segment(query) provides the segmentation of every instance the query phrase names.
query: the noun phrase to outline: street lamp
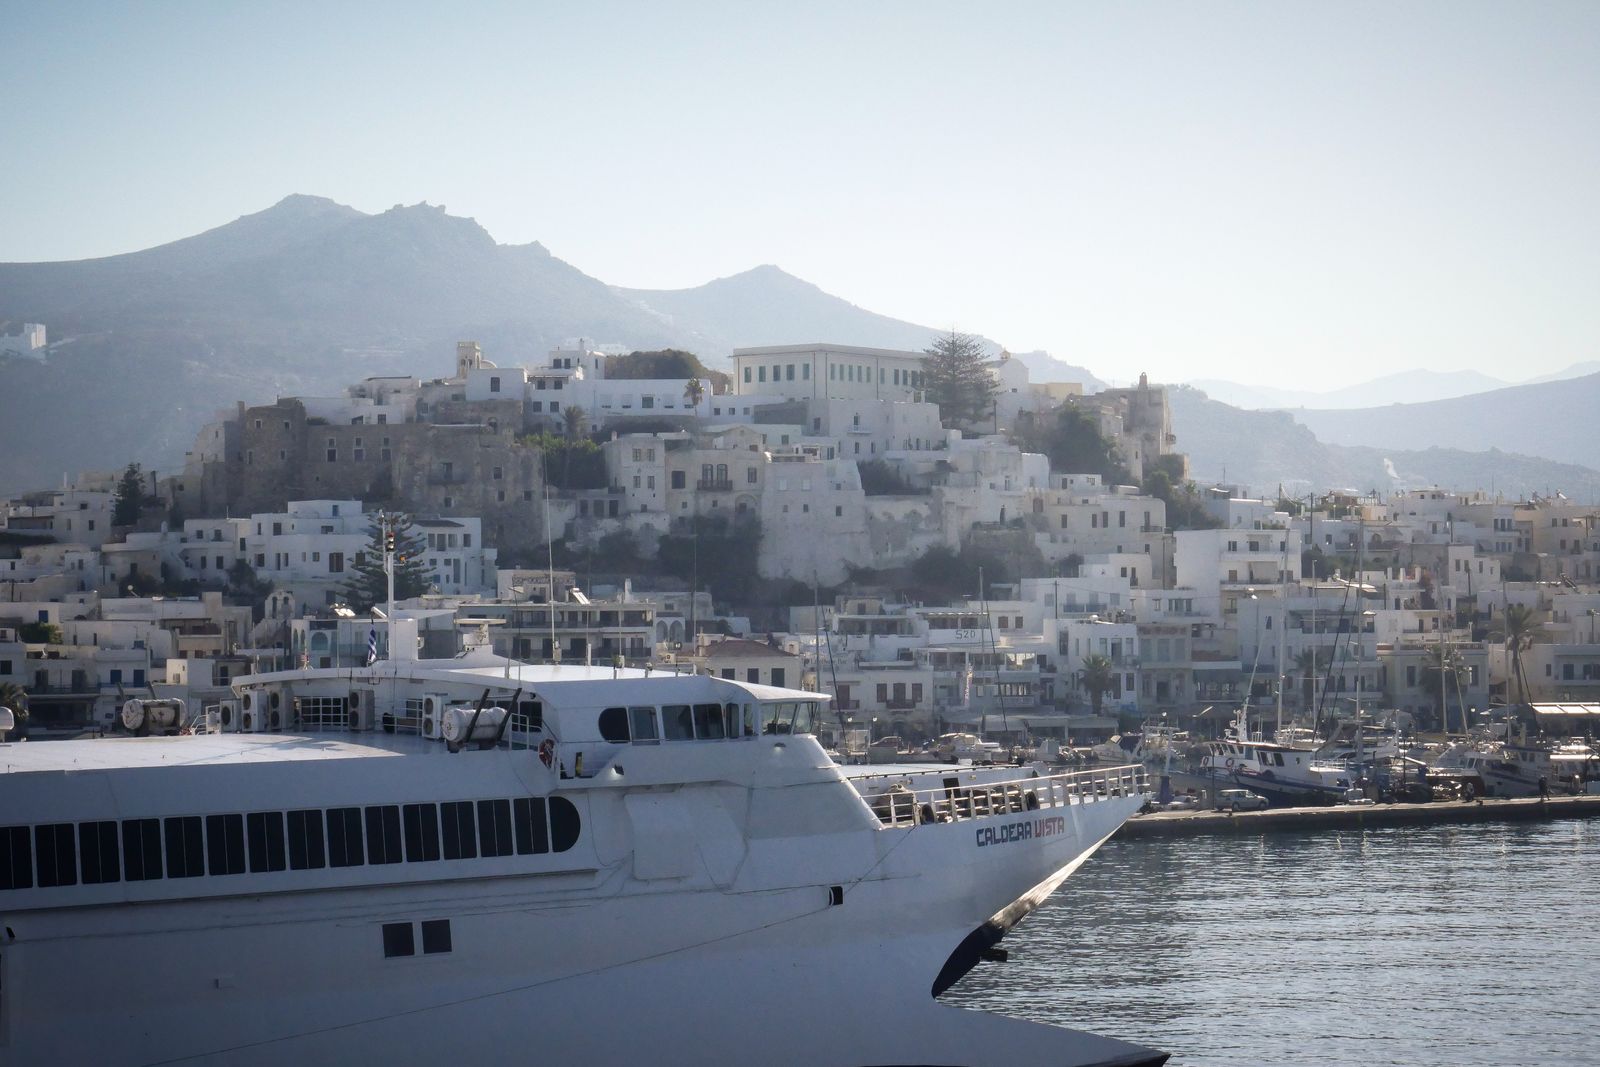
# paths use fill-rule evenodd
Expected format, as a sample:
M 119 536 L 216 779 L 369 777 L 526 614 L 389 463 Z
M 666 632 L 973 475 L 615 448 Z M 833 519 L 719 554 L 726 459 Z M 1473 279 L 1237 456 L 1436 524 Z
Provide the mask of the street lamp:
M 869 743 L 877 740 L 876 732 L 878 720 L 878 716 L 873 716 L 871 719 L 871 724 L 869 730 Z

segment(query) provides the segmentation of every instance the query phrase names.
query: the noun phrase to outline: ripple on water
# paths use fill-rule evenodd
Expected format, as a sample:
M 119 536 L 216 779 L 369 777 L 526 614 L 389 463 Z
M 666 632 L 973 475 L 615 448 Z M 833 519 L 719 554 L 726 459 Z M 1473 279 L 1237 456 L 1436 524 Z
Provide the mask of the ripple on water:
M 1600 1025 L 1590 1007 L 1600 1002 L 1600 894 L 1588 890 L 1600 845 L 1600 825 L 1573 820 L 1547 824 L 1501 824 L 1246 837 L 1224 836 L 1112 841 L 1006 940 L 1011 962 L 982 965 L 945 996 L 948 1002 L 1087 1029 L 1170 1050 L 1177 1067 L 1254 1064 L 1384 1064 L 1431 1067 L 1549 1062 L 1600 1065 Z

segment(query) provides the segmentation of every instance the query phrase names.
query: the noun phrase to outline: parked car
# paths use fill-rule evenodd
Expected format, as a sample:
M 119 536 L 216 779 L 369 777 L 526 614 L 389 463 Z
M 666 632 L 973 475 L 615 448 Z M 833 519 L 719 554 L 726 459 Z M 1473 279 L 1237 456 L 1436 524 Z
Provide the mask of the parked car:
M 1268 804 L 1266 798 L 1252 791 L 1240 788 L 1220 790 L 1217 796 L 1216 808 L 1220 810 L 1242 811 L 1264 809 Z
M 1175 796 L 1164 806 L 1164 810 L 1173 811 L 1198 809 L 1200 805 L 1199 798 L 1192 794 L 1183 794 Z
M 1361 788 L 1350 788 L 1345 793 L 1341 803 L 1345 805 L 1374 805 L 1375 801 L 1368 797 Z

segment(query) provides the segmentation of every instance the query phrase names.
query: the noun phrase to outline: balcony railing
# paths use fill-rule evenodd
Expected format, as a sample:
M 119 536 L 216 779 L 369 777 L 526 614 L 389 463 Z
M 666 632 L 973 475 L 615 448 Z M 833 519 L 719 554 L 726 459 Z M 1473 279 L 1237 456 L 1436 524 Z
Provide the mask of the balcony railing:
M 696 484 L 697 489 L 701 491 L 722 492 L 731 492 L 733 488 L 731 480 L 721 479 L 699 479 Z

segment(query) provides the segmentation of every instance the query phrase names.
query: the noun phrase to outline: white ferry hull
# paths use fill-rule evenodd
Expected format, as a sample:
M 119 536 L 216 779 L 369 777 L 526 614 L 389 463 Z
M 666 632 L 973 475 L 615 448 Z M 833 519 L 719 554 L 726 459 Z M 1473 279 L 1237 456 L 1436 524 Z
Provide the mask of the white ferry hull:
M 797 1063 L 987 1062 L 976 1047 L 948 1060 L 924 1046 L 937 1033 L 958 1044 L 972 1014 L 940 1008 L 931 996 L 934 979 L 964 940 L 1019 899 L 1018 918 L 1110 835 L 1143 798 L 1112 797 L 1036 812 L 834 836 L 818 854 L 856 858 L 856 869 L 821 864 L 808 884 L 743 891 L 624 892 L 631 880 L 617 870 L 599 890 L 551 893 L 538 878 L 514 877 L 293 895 L 293 901 L 269 896 L 29 912 L 4 954 L 6 991 L 26 991 L 6 1018 L 8 1060 L 18 1063 L 384 1063 L 501 1062 Z M 439 916 L 452 917 L 451 952 L 390 961 L 378 949 L 382 923 Z M 1040 1028 L 1057 1065 L 1160 1062 L 1148 1050 L 1057 1028 Z M 829 886 L 843 883 L 843 902 L 830 904 Z

